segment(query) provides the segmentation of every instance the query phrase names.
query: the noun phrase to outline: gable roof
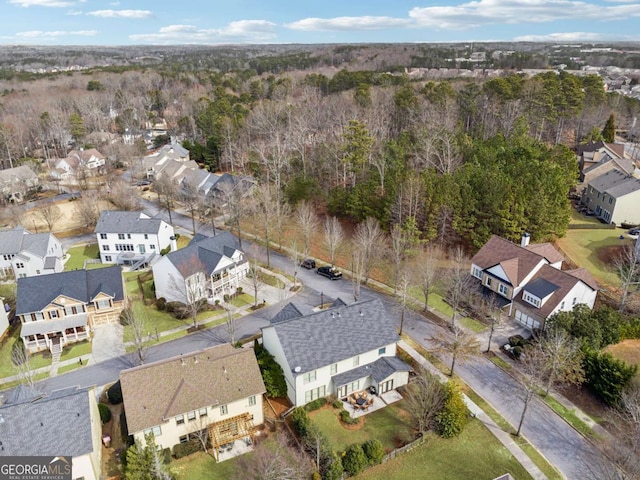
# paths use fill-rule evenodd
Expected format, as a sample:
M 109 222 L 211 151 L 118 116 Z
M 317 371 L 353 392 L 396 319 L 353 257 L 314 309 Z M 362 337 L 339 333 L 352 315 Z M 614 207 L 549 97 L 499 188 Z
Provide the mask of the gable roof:
M 17 227 L 11 230 L 0 231 L 0 254 L 17 254 L 21 252 L 26 251 L 38 257 L 43 258 L 48 254 L 48 247 L 51 237 L 56 238 L 52 233 L 41 233 L 33 234 L 21 227 Z
M 290 369 L 300 368 L 300 374 L 397 342 L 399 338 L 392 321 L 379 298 L 346 306 L 339 306 L 307 315 L 277 322 L 263 329 L 274 328 L 283 350 Z
M 551 293 L 551 295 L 543 305 L 539 309 L 540 314 L 543 318 L 547 318 L 551 313 L 566 297 L 569 292 L 577 283 L 582 281 L 581 277 L 573 275 L 567 271 L 564 271 L 545 265 L 533 276 L 532 280 L 528 283 L 516 297 L 517 301 L 530 305 L 522 299 L 523 292 L 529 291 L 539 298 L 544 298 Z M 592 286 L 583 282 L 588 286 L 595 290 Z M 532 289 L 539 291 L 536 294 Z
M 236 349 L 229 344 L 221 345 L 122 371 L 120 377 L 128 428 L 131 433 L 137 432 L 159 425 L 176 416 L 205 407 L 227 404 L 254 395 L 261 395 L 266 391 L 253 349 L 249 348 Z
M 192 270 L 194 258 L 199 263 L 198 267 L 202 267 L 207 274 L 213 274 L 223 257 L 230 257 L 237 251 L 239 251 L 239 243 L 236 237 L 229 232 L 219 232 L 215 237 L 206 237 L 196 242 L 192 241 L 186 247 L 173 252 L 170 252 L 164 257 L 174 264 L 183 276 L 188 276 L 194 273 Z
M 93 389 L 74 387 L 54 392 L 50 395 L 34 396 L 30 394 L 13 396 L 11 402 L 0 406 L 0 439 L 2 439 L 2 456 L 79 456 L 87 454 L 94 450 L 91 426 L 92 422 L 89 396 Z
M 17 227 L 10 230 L 0 231 L 0 253 L 5 254 L 15 254 L 19 253 L 22 249 L 22 244 L 23 238 L 28 232 L 21 227 Z
M 472 263 L 485 270 L 495 266 L 500 265 L 504 271 L 512 286 L 518 286 L 544 258 L 551 263 L 564 259 L 551 244 L 546 244 L 530 245 L 526 249 L 494 234 L 489 240 L 474 256 L 471 260 Z
M 4 182 L 6 183 L 18 181 L 24 181 L 38 178 L 37 174 L 27 165 L 20 165 L 20 166 L 8 169 L 0 170 L 0 182 Z
M 113 266 L 98 269 L 69 271 L 38 276 L 21 278 L 17 279 L 17 288 L 16 315 L 40 311 L 52 302 L 58 296 L 63 295 L 87 303 L 91 302 L 97 294 L 102 292 L 113 297 L 114 301 L 119 301 L 124 299 L 123 283 L 121 270 L 120 266 Z
M 635 178 L 624 173 L 617 169 L 613 169 L 589 182 L 589 185 L 599 192 L 608 194 L 615 198 L 619 198 L 635 192 L 640 191 L 640 179 Z
M 119 211 L 102 211 L 95 229 L 95 233 L 136 233 L 157 234 L 160 229 L 162 220 L 158 218 L 152 218 L 141 212 Z

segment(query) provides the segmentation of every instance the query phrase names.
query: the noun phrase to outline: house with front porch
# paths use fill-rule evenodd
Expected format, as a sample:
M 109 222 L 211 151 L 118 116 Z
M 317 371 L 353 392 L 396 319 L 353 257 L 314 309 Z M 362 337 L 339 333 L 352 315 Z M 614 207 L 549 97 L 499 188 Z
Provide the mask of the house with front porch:
M 40 276 L 21 278 L 17 279 L 16 314 L 21 323 L 20 335 L 28 352 L 35 352 L 48 349 L 57 356 L 67 344 L 90 339 L 92 329 L 98 324 L 117 322 L 120 314 L 125 305 L 124 285 L 120 266 L 88 270 L 77 270 Z
M 21 227 L 17 227 L 11 230 L 0 231 L 0 278 L 19 278 L 61 272 L 63 268 L 63 259 L 64 255 L 61 242 L 52 233 L 41 233 L 33 234 Z
M 133 266 L 137 263 L 148 263 L 164 249 L 171 246 L 172 239 L 175 235 L 174 228 L 163 220 L 159 218 L 152 218 L 141 212 L 119 211 L 102 211 L 96 226 L 95 231 L 99 247 L 101 263 Z
M 266 391 L 253 349 L 235 348 L 229 344 L 223 344 L 187 354 L 178 356 L 122 371 L 120 377 L 128 431 L 140 446 L 146 445 L 145 435 L 152 433 L 159 449 L 170 448 L 193 439 L 208 440 L 213 448 L 212 452 L 217 461 L 219 447 L 240 440 L 247 442 L 252 439 L 257 427 L 263 424 L 263 395 Z
M 329 309 L 304 314 L 304 308 L 290 304 L 271 320 L 271 325 L 262 328 L 263 345 L 283 368 L 288 390 L 287 396 L 295 406 L 300 406 L 321 397 L 333 394 L 342 399 L 353 392 L 374 387 L 378 394 L 382 394 L 407 384 L 411 368 L 396 356 L 396 346 L 400 338 L 397 333 L 392 319 L 379 299 L 348 305 L 338 299 Z
M 480 292 L 486 296 L 491 295 L 507 315 L 528 328 L 534 329 L 543 328 L 547 318 L 558 311 L 569 311 L 578 303 L 593 307 L 598 287 L 592 276 L 585 269 L 562 270 L 563 256 L 549 243 L 531 244 L 529 234 L 524 233 L 519 246 L 495 234 L 471 259 L 471 275 L 477 279 Z
M 222 299 L 223 295 L 235 293 L 242 278 L 246 277 L 249 267 L 248 263 L 239 247 L 238 239 L 229 232 L 221 232 L 213 237 L 206 237 L 202 235 L 196 235 L 187 247 L 168 253 L 152 266 L 156 294 L 156 298 L 164 298 L 168 301 L 176 301 L 187 304 L 200 299 Z
M 17 476 L 15 478 L 68 478 L 90 480 L 102 480 L 102 427 L 94 387 L 83 388 L 71 387 L 46 394 L 28 386 L 21 385 L 14 389 L 0 408 L 0 456 L 41 457 L 50 457 L 52 463 L 59 462 L 61 472 L 70 467 L 70 476 L 51 475 Z M 9 475 L 4 478 L 14 478 Z

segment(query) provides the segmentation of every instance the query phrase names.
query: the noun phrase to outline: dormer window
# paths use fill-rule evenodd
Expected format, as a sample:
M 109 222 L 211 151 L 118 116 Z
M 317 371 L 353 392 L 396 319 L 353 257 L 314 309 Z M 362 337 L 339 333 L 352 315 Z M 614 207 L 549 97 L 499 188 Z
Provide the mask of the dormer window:
M 524 301 L 533 305 L 536 307 L 540 307 L 540 299 L 534 296 L 529 294 L 528 292 L 524 291 L 522 296 Z
M 478 267 L 474 266 L 473 269 L 473 276 L 479 279 L 483 278 L 482 277 L 482 269 L 481 269 Z

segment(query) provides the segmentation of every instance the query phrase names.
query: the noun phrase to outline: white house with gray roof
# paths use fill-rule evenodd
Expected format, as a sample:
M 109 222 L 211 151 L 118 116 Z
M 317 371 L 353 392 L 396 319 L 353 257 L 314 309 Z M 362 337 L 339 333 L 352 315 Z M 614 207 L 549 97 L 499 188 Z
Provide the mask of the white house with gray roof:
M 0 231 L 0 278 L 20 278 L 55 273 L 63 271 L 63 249 L 60 241 L 52 233 L 45 233 L 33 234 L 21 227 L 10 230 Z
M 208 298 L 213 299 L 222 299 L 223 295 L 235 293 L 242 278 L 246 277 L 249 265 L 240 249 L 238 239 L 229 232 L 222 232 L 213 237 L 206 237 L 202 235 L 196 235 L 187 247 L 169 253 L 152 265 L 155 288 L 157 298 L 164 298 L 168 301 L 177 301 L 183 303 L 190 303 L 196 300 Z
M 400 340 L 390 316 L 379 299 L 347 305 L 338 299 L 329 309 L 305 314 L 305 307 L 289 304 L 271 320 L 271 325 L 262 328 L 263 345 L 282 367 L 287 384 L 288 397 L 295 406 L 300 406 L 318 398 L 333 394 L 340 398 L 346 397 L 353 392 L 373 387 L 381 394 L 407 384 L 410 367 L 396 356 L 396 344 Z
M 0 456 L 39 456 L 55 458 L 65 457 L 60 466 L 70 465 L 72 479 L 97 480 L 103 478 L 101 472 L 102 449 L 101 442 L 101 422 L 94 389 L 73 387 L 44 394 L 30 387 L 20 386 L 14 390 L 4 404 L 0 405 Z
M 149 263 L 155 255 L 160 255 L 161 250 L 171 246 L 171 238 L 175 236 L 173 227 L 159 218 L 152 218 L 141 212 L 117 211 L 102 211 L 95 229 L 100 254 L 101 262 L 106 264 L 133 265 L 140 262 Z
M 35 190 L 40 184 L 38 175 L 27 165 L 20 165 L 20 166 L 8 169 L 0 170 L 0 188 L 1 198 L 0 199 L 12 203 L 22 203 L 28 192 Z
M 635 176 L 629 175 L 617 169 L 613 169 L 589 182 L 583 192 L 581 202 L 594 212 L 596 216 L 608 223 L 619 225 L 623 223 L 634 224 L 640 224 L 640 179 Z

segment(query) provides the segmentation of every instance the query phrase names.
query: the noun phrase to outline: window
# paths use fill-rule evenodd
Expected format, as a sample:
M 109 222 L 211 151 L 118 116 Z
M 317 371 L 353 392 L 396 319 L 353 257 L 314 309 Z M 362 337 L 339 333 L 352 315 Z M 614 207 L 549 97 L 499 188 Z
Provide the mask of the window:
M 107 300 L 99 300 L 95 303 L 97 304 L 97 309 L 103 309 L 110 308 L 111 306 L 110 300 L 106 299 Z
M 180 436 L 179 438 L 179 442 L 182 443 L 187 443 L 188 439 L 188 435 L 183 435 L 185 436 Z
M 565 301 L 562 301 L 560 307 L 561 310 L 563 310 L 565 305 Z
M 359 366 L 359 356 L 355 356 L 353 359 L 353 366 L 355 367 Z
M 487 287 L 491 287 L 492 281 L 492 279 L 488 277 L 487 277 L 486 281 L 486 285 Z
M 305 392 L 305 403 L 307 403 L 321 397 L 324 397 L 326 393 L 325 389 L 325 385 L 309 390 Z
M 144 234 L 144 239 L 148 239 L 148 234 Z
M 508 295 L 508 289 L 505 285 L 501 284 L 500 284 L 498 289 L 500 294 L 505 295 L 505 296 Z
M 51 319 L 58 318 L 58 314 L 57 310 L 51 310 L 49 313 L 49 315 Z
M 105 261 L 107 262 L 111 262 L 112 261 L 112 257 L 110 255 L 106 255 L 105 257 Z
M 118 234 L 118 239 L 122 240 L 126 239 L 125 238 L 124 234 Z
M 316 375 L 316 371 L 314 370 L 315 371 L 305 373 L 303 376 L 303 383 L 307 384 L 308 383 L 315 381 L 317 377 Z
M 185 422 L 184 415 L 180 415 L 175 417 L 176 423 L 178 425 L 184 424 Z
M 337 373 L 337 366 L 338 368 L 337 362 L 336 364 L 332 364 L 330 368 L 330 374 L 333 375 Z
M 109 245 L 108 244 L 104 244 L 106 245 L 103 245 L 103 251 L 109 251 L 110 249 Z
M 19 269 L 23 269 L 24 267 L 24 263 L 20 262 L 17 262 L 16 264 L 16 268 Z
M 36 270 L 36 275 L 40 275 L 41 271 L 40 273 L 40 270 Z
M 143 431 L 145 436 L 151 433 L 153 433 L 156 438 L 161 435 L 161 428 L 160 426 L 156 426 L 154 427 Z
M 577 302 L 577 297 L 574 297 L 572 301 L 572 306 L 575 306 Z
M 115 247 L 116 251 L 134 251 L 134 246 L 131 244 L 116 244 Z
M 256 405 L 256 397 L 254 396 L 250 396 L 248 399 L 249 406 L 253 406 Z
M 196 412 L 194 411 L 192 411 L 187 413 L 187 417 L 188 421 L 194 421 L 196 418 Z
M 482 277 L 482 269 L 481 269 L 478 267 L 474 266 L 473 269 L 473 276 L 479 279 L 483 278 Z
M 127 234 L 127 239 L 131 239 L 131 234 Z
M 609 203 L 611 206 L 612 202 L 612 197 L 609 197 Z
M 540 300 L 537 298 L 531 295 L 527 292 L 525 291 L 522 296 L 524 301 L 525 301 L 537 307 L 541 306 L 540 305 Z
M 101 233 L 100 235 L 100 239 L 107 239 L 107 234 L 105 233 Z
M 222 405 L 220 408 L 220 413 L 221 415 L 225 415 L 228 414 L 228 406 L 226 405 Z
M 201 408 L 199 411 L 199 415 L 200 417 L 204 417 L 208 415 L 208 411 L 206 407 L 205 408 Z
M 380 349 L 379 347 L 378 354 L 380 355 L 384 355 L 386 352 L 386 347 L 381 347 Z
M 155 250 L 155 244 L 151 244 L 150 247 L 151 250 Z

